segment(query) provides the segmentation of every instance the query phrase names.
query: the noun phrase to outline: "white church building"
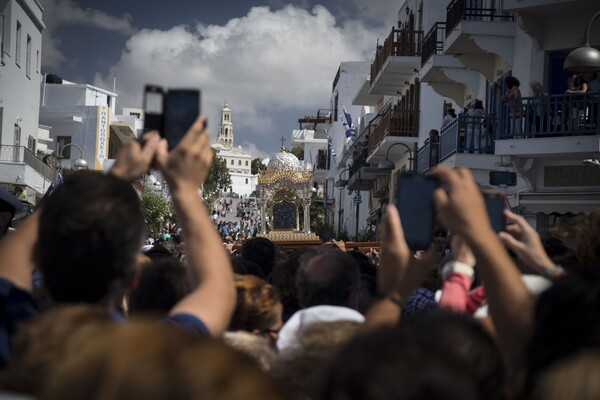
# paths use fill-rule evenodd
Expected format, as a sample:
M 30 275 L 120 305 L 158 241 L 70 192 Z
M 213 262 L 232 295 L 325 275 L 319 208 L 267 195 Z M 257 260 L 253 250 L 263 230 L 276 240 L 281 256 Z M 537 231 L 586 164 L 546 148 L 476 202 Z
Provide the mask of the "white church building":
M 257 175 L 252 175 L 251 170 L 252 155 L 244 151 L 241 146 L 235 147 L 234 142 L 232 112 L 226 103 L 221 112 L 221 116 L 217 138 L 216 142 L 211 146 L 217 151 L 217 156 L 225 161 L 231 177 L 232 184 L 230 191 L 242 196 L 248 196 L 256 189 L 257 179 Z

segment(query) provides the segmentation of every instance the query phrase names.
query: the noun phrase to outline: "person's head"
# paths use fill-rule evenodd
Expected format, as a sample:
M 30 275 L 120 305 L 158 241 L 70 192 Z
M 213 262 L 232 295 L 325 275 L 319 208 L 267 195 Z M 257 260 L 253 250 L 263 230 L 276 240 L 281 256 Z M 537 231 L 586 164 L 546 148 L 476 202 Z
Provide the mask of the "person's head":
M 484 109 L 483 104 L 484 103 L 480 100 L 478 98 L 475 102 L 474 107 L 474 109 L 481 110 L 483 110 Z
M 223 341 L 229 346 L 253 358 L 260 366 L 263 371 L 271 371 L 277 363 L 277 354 L 270 339 L 247 332 L 243 331 L 236 331 L 232 332 L 225 332 L 223 335 Z
M 129 295 L 129 310 L 130 314 L 150 313 L 166 315 L 168 311 L 191 291 L 191 285 L 184 267 L 179 261 L 172 257 L 164 257 L 162 258 L 153 260 L 150 264 L 142 268 L 138 278 L 137 283 Z
M 429 131 L 429 137 L 432 138 L 439 138 L 440 133 L 439 132 L 438 130 L 434 129 L 433 129 Z
M 57 399 L 103 399 L 186 400 L 202 398 L 217 400 L 234 399 L 263 400 L 273 400 L 282 398 L 272 381 L 251 358 L 227 346 L 219 340 L 206 338 L 199 339 L 167 325 L 124 325 L 108 330 L 102 337 L 88 343 L 88 346 L 59 364 L 48 379 L 49 383 L 44 389 L 42 398 L 50 400 Z
M 275 261 L 276 248 L 273 242 L 265 238 L 257 237 L 258 238 L 253 238 L 244 242 L 241 249 L 241 255 L 243 259 L 254 262 L 260 266 L 265 277 L 269 277 L 272 271 Z
M 511 89 L 511 88 L 515 86 L 518 87 L 520 86 L 520 82 L 516 77 L 512 76 L 507 76 L 504 81 L 507 88 Z
M 275 342 L 278 332 L 282 325 L 282 305 L 275 287 L 253 275 L 235 275 L 235 284 L 237 292 L 237 300 L 236 307 L 233 313 L 228 330 L 233 331 L 242 330 L 269 337 Z
M 77 353 L 84 348 L 91 342 L 102 336 L 106 330 L 117 324 L 116 320 L 110 316 L 106 309 L 97 306 L 87 305 L 72 305 L 53 308 L 37 318 L 26 321 L 18 329 L 13 342 L 13 357 L 2 379 L 2 389 L 38 396 L 54 368 L 65 358 Z
M 240 256 L 232 256 L 230 258 L 234 274 L 235 273 L 241 275 L 246 275 L 248 274 L 256 276 L 262 279 L 264 279 L 263 271 L 259 265 L 254 262 L 244 259 Z
M 448 109 L 448 114 L 453 117 L 456 117 L 456 114 L 455 109 L 451 108 Z
M 280 295 L 284 310 L 284 321 L 285 321 L 301 308 L 298 303 L 298 299 L 296 285 L 296 277 L 299 266 L 300 259 L 303 254 L 311 249 L 305 248 L 292 251 L 285 260 L 281 260 L 277 262 L 272 272 L 271 283 L 277 288 Z
M 320 399 L 371 400 L 389 399 L 406 400 L 479 399 L 477 386 L 464 362 L 439 346 L 431 346 L 426 342 L 421 341 L 417 332 L 400 328 L 384 328 L 362 335 L 357 335 L 339 350 L 328 367 Z
M 541 83 L 537 81 L 532 81 L 530 84 L 531 89 L 534 96 L 540 96 L 544 93 L 544 89 Z
M 44 202 L 40 216 L 38 240 L 34 250 L 34 261 L 44 275 L 46 286 L 51 297 L 58 302 L 80 302 L 95 303 L 103 300 L 123 283 L 134 270 L 134 259 L 143 242 L 145 226 L 138 196 L 131 184 L 113 176 L 91 171 L 79 171 L 68 176 Z
M 355 260 L 349 255 L 338 250 L 316 250 L 304 253 L 301 258 L 296 280 L 299 304 L 304 308 L 320 305 L 330 305 L 357 308 L 357 292 L 359 288 L 359 268 Z

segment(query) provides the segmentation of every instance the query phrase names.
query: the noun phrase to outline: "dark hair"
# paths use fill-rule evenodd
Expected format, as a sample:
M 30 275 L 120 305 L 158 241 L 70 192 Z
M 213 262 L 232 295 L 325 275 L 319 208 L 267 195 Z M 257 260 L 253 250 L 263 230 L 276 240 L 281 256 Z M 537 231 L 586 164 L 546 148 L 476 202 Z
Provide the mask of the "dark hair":
M 554 285 L 540 295 L 535 312 L 534 331 L 528 350 L 528 375 L 525 387 L 525 394 L 529 393 L 540 373 L 554 363 L 561 361 L 581 350 L 600 347 L 600 281 L 600 270 L 593 268 L 575 268 L 559 280 L 555 281 Z
M 292 251 L 287 259 L 277 262 L 272 272 L 271 284 L 277 288 L 283 305 L 283 320 L 287 321 L 294 313 L 300 309 L 298 302 L 296 283 L 296 277 L 301 255 L 310 250 L 310 248 L 303 248 Z
M 276 248 L 273 242 L 268 239 L 260 237 L 247 240 L 242 244 L 241 253 L 241 257 L 246 260 L 251 261 L 259 265 L 263 272 L 263 276 L 267 278 L 270 276 L 275 262 L 275 258 Z
M 505 81 L 506 86 L 510 89 L 514 86 L 520 87 L 520 82 L 516 77 L 512 76 L 507 76 L 504 81 Z
M 359 268 L 355 260 L 349 255 L 338 250 L 315 250 L 311 252 L 306 252 L 300 259 L 298 273 L 296 279 L 296 284 L 300 306 L 304 308 L 319 305 L 349 306 L 350 294 L 355 293 L 359 287 Z
M 136 287 L 131 292 L 129 298 L 129 310 L 131 314 L 144 313 L 159 313 L 165 315 L 170 310 L 191 291 L 191 286 L 184 266 L 176 259 L 172 257 L 162 257 L 153 261 L 148 265 L 142 268 Z
M 478 398 L 475 384 L 464 363 L 449 352 L 421 341 L 417 331 L 394 328 L 383 328 L 364 335 L 358 335 L 339 350 L 329 367 L 320 399 L 372 400 L 387 399 L 405 400 L 472 399 Z
M 245 275 L 250 274 L 258 277 L 264 279 L 263 272 L 261 268 L 257 263 L 244 259 L 240 256 L 232 256 L 230 258 L 234 274 Z
M 69 175 L 46 200 L 40 215 L 38 240 L 34 250 L 34 259 L 44 276 L 47 289 L 53 299 L 60 302 L 81 302 L 94 303 L 103 299 L 133 271 L 134 259 L 142 243 L 145 230 L 144 219 L 141 212 L 139 197 L 131 184 L 113 176 L 91 171 L 81 171 Z

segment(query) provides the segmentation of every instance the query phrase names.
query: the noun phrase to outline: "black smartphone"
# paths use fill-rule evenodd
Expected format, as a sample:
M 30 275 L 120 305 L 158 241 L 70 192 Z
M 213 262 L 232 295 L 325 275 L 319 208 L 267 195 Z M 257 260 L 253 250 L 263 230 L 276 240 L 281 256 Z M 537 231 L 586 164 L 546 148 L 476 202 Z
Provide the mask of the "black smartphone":
M 505 230 L 506 223 L 506 219 L 504 215 L 505 198 L 502 195 L 494 193 L 485 193 L 484 197 L 487 213 L 493 229 L 497 233 Z
M 154 85 L 145 85 L 143 100 L 144 116 L 144 132 L 148 132 L 154 130 L 156 130 L 162 133 L 163 129 L 163 112 L 164 92 L 162 87 Z
M 433 196 L 434 191 L 440 186 L 438 181 L 434 178 L 422 175 L 409 173 L 402 173 L 397 190 L 397 207 L 399 212 L 404 233 L 408 246 L 413 250 L 423 250 L 427 248 L 433 240 L 435 220 Z
M 175 89 L 168 92 L 165 96 L 164 100 L 163 127 L 164 125 L 162 136 L 167 139 L 169 150 L 176 146 L 192 125 L 200 114 L 200 91 L 195 89 Z
M 489 181 L 490 185 L 499 186 L 515 186 L 517 182 L 517 178 L 516 173 L 507 171 L 489 171 Z

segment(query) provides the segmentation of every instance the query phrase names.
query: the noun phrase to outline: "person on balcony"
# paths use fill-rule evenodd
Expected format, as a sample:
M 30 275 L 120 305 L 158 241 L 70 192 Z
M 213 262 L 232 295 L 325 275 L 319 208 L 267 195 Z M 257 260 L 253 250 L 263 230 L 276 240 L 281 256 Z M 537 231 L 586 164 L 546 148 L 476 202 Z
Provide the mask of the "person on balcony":
M 537 81 L 531 81 L 530 85 L 532 92 L 531 108 L 529 111 L 529 121 L 531 125 L 531 130 L 536 133 L 547 131 L 548 121 L 550 117 L 548 107 L 547 100 L 543 100 L 549 95 L 544 90 L 543 85 Z
M 508 101 L 509 113 L 509 132 L 514 136 L 520 136 L 523 134 L 522 121 L 522 110 L 521 93 L 519 88 L 520 82 L 515 76 L 507 76 L 504 81 L 507 91 L 502 95 L 502 100 Z
M 482 135 L 482 122 L 485 115 L 483 104 L 481 100 L 474 99 L 471 103 L 465 115 L 468 117 L 466 121 L 465 151 L 478 153 L 480 152 L 483 138 Z M 485 148 L 485 143 L 483 143 L 483 144 Z
M 587 82 L 587 75 L 582 73 L 578 73 L 569 78 L 567 82 L 568 84 L 568 88 L 565 93 L 569 95 L 575 95 L 568 99 L 569 104 L 569 127 L 571 131 L 578 130 L 585 119 L 585 110 L 587 105 L 585 99 L 576 97 L 580 95 L 587 93 L 589 88 Z
M 454 109 L 453 108 L 449 108 L 447 111 L 447 113 L 444 117 L 442 122 L 441 129 L 442 129 L 447 125 L 448 125 L 457 118 L 457 116 Z

